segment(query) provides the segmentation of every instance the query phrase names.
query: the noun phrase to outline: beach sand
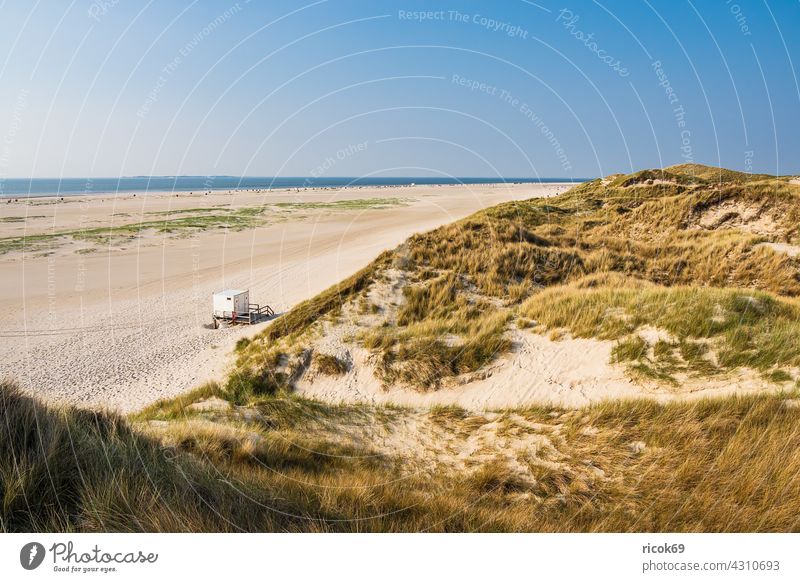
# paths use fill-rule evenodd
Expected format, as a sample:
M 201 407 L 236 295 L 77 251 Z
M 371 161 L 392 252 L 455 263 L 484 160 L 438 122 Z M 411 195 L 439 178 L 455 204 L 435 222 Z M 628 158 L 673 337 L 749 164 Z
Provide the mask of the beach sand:
M 257 333 L 267 324 L 210 330 L 211 293 L 227 287 L 249 289 L 251 302 L 271 305 L 279 314 L 354 273 L 385 250 L 393 248 L 414 233 L 429 230 L 502 202 L 556 194 L 567 190 L 571 184 L 500 184 L 492 185 L 392 187 L 260 192 L 239 191 L 204 193 L 119 194 L 66 198 L 43 198 L 0 205 L 0 238 L 39 235 L 57 231 L 118 226 L 172 216 L 162 213 L 200 208 L 238 209 L 268 205 L 263 225 L 238 231 L 217 228 L 172 234 L 149 232 L 99 247 L 78 241 L 58 241 L 53 249 L 15 250 L 0 256 L 0 376 L 16 379 L 24 389 L 49 401 L 130 412 L 164 397 L 172 397 L 207 381 L 221 378 L 232 362 L 231 353 L 237 339 Z M 325 205 L 338 200 L 402 198 L 402 204 L 333 209 Z M 271 206 L 285 201 L 294 207 L 278 209 Z

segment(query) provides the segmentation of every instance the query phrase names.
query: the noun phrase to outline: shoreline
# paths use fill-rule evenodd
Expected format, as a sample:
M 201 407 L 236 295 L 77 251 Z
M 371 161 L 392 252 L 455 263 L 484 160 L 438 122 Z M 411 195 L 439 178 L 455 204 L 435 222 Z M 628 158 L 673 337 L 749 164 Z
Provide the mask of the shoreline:
M 24 193 L 20 194 L 10 194 L 0 193 L 0 203 L 22 203 L 33 200 L 42 200 L 67 201 L 67 199 L 80 199 L 135 198 L 138 194 L 142 197 L 160 197 L 201 196 L 226 193 L 259 194 L 285 193 L 292 192 L 296 193 L 322 191 L 377 189 L 472 187 L 499 187 L 529 185 L 556 185 L 569 184 L 573 186 L 593 179 L 591 178 L 542 178 L 540 179 L 513 179 L 488 182 L 436 183 L 319 185 L 315 186 L 309 185 L 299 186 L 231 188 L 192 189 L 188 188 L 141 190 L 124 189 L 83 192 L 51 192 L 39 194 Z

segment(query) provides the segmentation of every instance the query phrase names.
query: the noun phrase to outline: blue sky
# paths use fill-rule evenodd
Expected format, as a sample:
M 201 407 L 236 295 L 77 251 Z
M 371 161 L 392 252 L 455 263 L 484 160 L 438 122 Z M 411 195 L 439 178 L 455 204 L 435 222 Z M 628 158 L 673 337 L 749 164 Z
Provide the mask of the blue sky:
M 787 174 L 800 173 L 800 37 L 800 4 L 797 0 L 551 1 L 370 1 L 340 0 L 247 2 L 94 0 L 0 1 L 0 177 L 159 175 L 353 176 L 396 175 L 586 177 L 692 161 L 751 171 Z

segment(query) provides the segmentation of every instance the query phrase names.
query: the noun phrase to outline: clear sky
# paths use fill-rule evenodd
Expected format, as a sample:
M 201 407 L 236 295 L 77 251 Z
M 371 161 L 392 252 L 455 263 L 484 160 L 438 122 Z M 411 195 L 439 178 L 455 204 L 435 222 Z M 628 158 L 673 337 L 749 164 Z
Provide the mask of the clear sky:
M 796 0 L 686 0 L 436 1 L 326 0 L 268 1 L 0 0 L 0 178 L 146 175 L 358 176 L 373 175 L 421 176 L 588 177 L 691 161 L 767 173 L 800 174 L 800 2 Z

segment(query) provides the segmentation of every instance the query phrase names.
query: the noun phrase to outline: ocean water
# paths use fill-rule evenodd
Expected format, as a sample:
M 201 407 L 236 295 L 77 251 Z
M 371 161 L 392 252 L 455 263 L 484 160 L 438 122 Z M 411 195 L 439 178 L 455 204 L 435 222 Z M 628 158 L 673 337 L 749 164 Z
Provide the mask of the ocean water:
M 454 184 L 529 183 L 580 182 L 585 180 L 569 178 L 486 178 L 393 177 L 341 178 L 202 176 L 180 176 L 176 177 L 158 176 L 137 176 L 117 178 L 66 178 L 60 179 L 44 178 L 22 179 L 18 178 L 0 179 L 0 198 L 36 197 L 43 196 L 73 196 L 114 193 L 181 192 L 199 192 L 213 190 L 236 190 L 360 186 L 405 186 L 413 184 Z

